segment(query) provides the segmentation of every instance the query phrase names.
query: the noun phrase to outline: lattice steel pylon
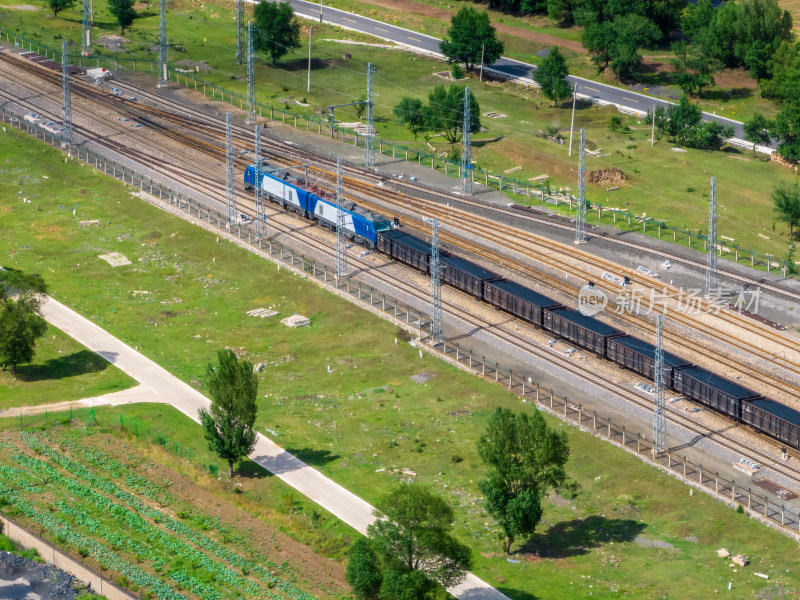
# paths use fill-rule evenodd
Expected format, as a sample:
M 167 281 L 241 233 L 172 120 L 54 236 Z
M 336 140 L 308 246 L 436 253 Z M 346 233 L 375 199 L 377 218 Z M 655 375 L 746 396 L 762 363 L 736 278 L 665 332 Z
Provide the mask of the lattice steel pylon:
M 712 177 L 711 182 L 708 235 L 707 244 L 707 261 L 706 284 L 706 294 L 710 296 L 718 291 L 717 243 L 717 214 L 716 191 L 716 177 Z
M 441 294 L 441 269 L 438 244 L 438 220 L 434 218 L 425 220 L 432 225 L 431 257 L 430 261 L 431 279 L 431 310 L 430 323 L 431 345 L 434 346 L 443 339 L 442 307 Z
M 665 396 L 664 360 L 663 337 L 663 315 L 657 315 L 657 336 L 655 352 L 655 369 L 654 376 L 655 392 L 653 422 L 653 456 L 657 458 L 658 452 L 666 450 L 666 419 Z
M 580 244 L 586 242 L 587 238 L 585 225 L 586 217 L 586 176 L 585 153 L 585 129 L 580 129 L 580 135 L 579 158 L 579 174 L 576 221 L 576 230 L 575 243 Z
M 261 131 L 260 126 L 256 123 L 255 130 L 254 167 L 254 186 L 256 217 L 256 236 L 259 241 L 264 233 L 265 235 L 264 210 L 261 191 L 261 174 L 262 160 L 261 137 Z
M 157 87 L 164 87 L 168 85 L 168 46 L 166 32 L 166 0 L 160 0 L 160 23 L 159 52 L 158 75 L 158 80 Z
M 342 159 L 337 157 L 336 201 L 336 271 L 337 279 L 347 277 L 348 269 L 346 239 L 346 214 L 343 208 L 344 200 L 342 170 Z
M 82 5 L 82 41 L 81 54 L 84 56 L 88 56 L 91 48 L 91 15 L 90 0 L 83 0 Z
M 63 128 L 61 134 L 62 145 L 71 148 L 73 130 L 70 91 L 69 64 L 67 53 L 67 41 L 62 41 L 62 86 L 63 90 L 62 115 Z
M 233 143 L 231 113 L 226 113 L 226 212 L 229 225 L 235 217 L 236 209 L 235 182 L 234 162 L 235 156 L 235 149 Z
M 251 123 L 256 120 L 255 95 L 255 74 L 254 67 L 255 57 L 253 43 L 253 23 L 251 20 L 248 24 L 248 66 L 247 95 L 247 122 Z
M 367 69 L 367 80 L 366 125 L 365 148 L 365 164 L 367 168 L 375 168 L 375 139 L 374 116 L 373 87 L 372 68 L 372 64 L 368 62 Z
M 470 94 L 470 90 L 466 86 L 464 101 L 464 115 L 462 129 L 462 170 L 461 193 L 464 196 L 472 194 L 472 182 L 471 133 Z
M 237 40 L 236 43 L 236 60 L 237 64 L 243 64 L 244 60 L 244 0 L 236 0 L 236 15 L 235 13 L 236 23 Z

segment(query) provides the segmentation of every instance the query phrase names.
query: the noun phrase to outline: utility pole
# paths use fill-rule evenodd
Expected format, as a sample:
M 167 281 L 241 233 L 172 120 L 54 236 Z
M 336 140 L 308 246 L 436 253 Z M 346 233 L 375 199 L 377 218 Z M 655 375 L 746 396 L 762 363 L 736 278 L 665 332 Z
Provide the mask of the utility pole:
M 570 136 L 569 155 L 571 158 L 572 149 L 574 122 L 576 102 L 576 96 L 577 84 L 575 83 L 573 87 L 573 93 L 572 114 L 571 121 Z
M 656 105 L 653 105 L 652 122 L 651 144 L 651 147 L 655 146 L 654 145 L 655 137 L 655 133 L 656 111 Z
M 72 120 L 72 114 L 70 92 L 69 63 L 67 53 L 67 44 L 66 40 L 62 42 L 62 75 L 63 93 L 62 114 L 63 128 L 61 133 L 62 145 L 71 150 L 73 129 Z
M 259 241 L 265 232 L 264 213 L 264 208 L 261 191 L 261 172 L 262 160 L 261 137 L 261 130 L 260 125 L 256 124 L 255 129 L 254 167 L 254 187 L 256 215 L 256 236 Z
M 312 33 L 313 27 L 309 26 L 309 38 L 308 61 L 308 65 L 307 88 L 307 93 L 310 93 L 311 77 L 311 45 Z
M 479 81 L 482 82 L 483 74 L 484 63 L 485 43 L 483 46 L 482 44 L 481 61 L 480 77 Z
M 160 5 L 160 31 L 159 54 L 158 77 L 157 87 L 166 87 L 168 84 L 168 46 L 166 34 L 166 0 L 161 0 Z
M 462 155 L 461 157 L 462 169 L 461 192 L 462 196 L 472 195 L 472 177 L 471 142 L 471 125 L 470 102 L 470 91 L 468 87 L 465 87 L 464 108 L 464 113 L 462 129 Z
M 255 80 L 254 63 L 255 57 L 253 43 L 253 21 L 248 22 L 248 57 L 247 104 L 247 122 L 251 123 L 256 121 L 255 92 Z
M 441 289 L 441 279 L 440 264 L 438 244 L 438 220 L 434 218 L 423 219 L 432 226 L 431 259 L 430 258 L 431 280 L 431 306 L 430 329 L 431 336 L 430 341 L 432 348 L 443 338 Z
M 576 231 L 575 244 L 585 243 L 587 239 L 585 226 L 586 214 L 586 176 L 585 153 L 585 130 L 581 128 L 580 133 L 579 162 L 579 177 L 577 202 Z
M 707 261 L 706 284 L 706 294 L 710 296 L 718 290 L 717 246 L 717 214 L 716 191 L 716 177 L 712 177 L 711 182 L 709 220 L 708 236 L 707 243 Z
M 90 0 L 83 0 L 82 5 L 82 43 L 81 54 L 84 56 L 89 56 L 91 45 L 91 18 Z
M 337 213 L 336 228 L 337 239 L 336 246 L 336 269 L 337 279 L 341 279 L 347 277 L 348 267 L 347 260 L 346 235 L 346 228 L 345 213 L 343 209 L 344 197 L 343 191 L 342 168 L 342 162 L 341 158 L 337 158 L 336 208 Z
M 375 138 L 374 115 L 372 65 L 368 62 L 367 69 L 367 102 L 366 113 L 367 129 L 365 143 L 365 163 L 367 168 L 375 168 Z
M 659 314 L 657 317 L 657 336 L 655 352 L 655 370 L 654 374 L 655 392 L 653 423 L 653 458 L 656 459 L 660 451 L 666 450 L 666 429 L 665 396 L 664 361 L 663 336 L 663 315 Z
M 236 60 L 237 64 L 243 64 L 244 60 L 244 0 L 236 0 L 236 12 L 235 16 L 236 20 L 236 31 L 237 35 L 236 48 Z
M 227 112 L 226 117 L 226 213 L 229 226 L 235 216 L 236 210 L 235 183 L 234 160 L 235 158 L 232 131 L 231 114 Z

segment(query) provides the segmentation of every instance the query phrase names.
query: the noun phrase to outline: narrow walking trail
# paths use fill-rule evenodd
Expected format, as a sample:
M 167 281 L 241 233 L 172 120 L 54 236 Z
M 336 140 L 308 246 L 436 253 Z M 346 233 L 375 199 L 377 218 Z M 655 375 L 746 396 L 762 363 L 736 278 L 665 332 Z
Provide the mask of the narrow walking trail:
M 49 297 L 41 309 L 46 320 L 135 379 L 140 385 L 130 390 L 107 395 L 111 402 L 136 398 L 136 402 L 155 402 L 168 403 L 190 418 L 199 422 L 198 412 L 201 407 L 210 407 L 210 401 L 203 395 L 168 372 L 157 364 L 74 311 Z M 258 434 L 255 450 L 249 457 L 254 461 L 361 533 L 375 520 L 372 506 L 281 448 L 265 436 Z M 464 582 L 447 590 L 461 600 L 508 600 L 506 596 L 470 573 Z M 88 399 L 95 402 L 97 406 L 102 403 L 99 399 Z

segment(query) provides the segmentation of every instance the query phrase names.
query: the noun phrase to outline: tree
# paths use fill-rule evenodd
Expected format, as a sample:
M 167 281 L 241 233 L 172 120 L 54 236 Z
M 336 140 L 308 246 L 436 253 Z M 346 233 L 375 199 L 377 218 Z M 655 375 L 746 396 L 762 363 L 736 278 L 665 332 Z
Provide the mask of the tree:
M 768 64 L 772 56 L 781 43 L 792 39 L 792 20 L 788 11 L 781 9 L 777 0 L 741 0 L 738 7 L 738 13 L 735 52 L 738 58 L 750 72 L 751 77 L 758 79 L 765 77 L 769 73 Z
M 586 26 L 583 33 L 582 40 L 583 45 L 591 55 L 591 59 L 597 67 L 598 73 L 605 69 L 609 64 L 612 57 L 612 49 L 616 40 L 616 33 L 612 22 L 606 21 L 605 22 L 597 23 Z
M 367 108 L 367 93 L 363 93 L 357 98 L 355 98 L 351 101 L 354 103 L 353 107 L 356 113 L 357 118 L 360 120 L 363 116 Z
M 256 435 L 253 426 L 257 414 L 256 399 L 258 388 L 258 379 L 250 362 L 238 359 L 230 349 L 217 352 L 218 365 L 209 364 L 207 370 L 207 382 L 212 402 L 209 412 L 204 408 L 200 409 L 199 414 L 205 437 L 209 444 L 209 448 L 229 464 L 229 477 L 233 477 L 233 464 L 254 450 Z
M 425 116 L 422 101 L 418 99 L 409 97 L 405 97 L 394 107 L 393 111 L 402 124 L 406 125 L 413 134 L 416 142 L 418 134 L 425 130 Z
M 572 96 L 573 89 L 566 79 L 568 72 L 565 60 L 558 47 L 553 47 L 550 52 L 542 61 L 538 68 L 534 71 L 533 76 L 534 81 L 541 87 L 542 93 L 556 105 L 561 101 Z
M 691 39 L 702 31 L 706 30 L 712 23 L 714 16 L 714 9 L 710 0 L 698 0 L 696 4 L 687 3 L 681 19 L 681 27 L 683 34 L 687 36 Z
M 625 14 L 615 18 L 613 24 L 616 39 L 611 48 L 611 58 L 610 65 L 612 70 L 619 77 L 628 77 L 637 74 L 642 61 L 642 56 L 637 52 L 641 48 L 651 47 L 662 35 L 655 23 L 646 17 L 635 14 Z
M 253 41 L 254 49 L 265 52 L 271 59 L 274 66 L 276 61 L 291 51 L 301 47 L 300 38 L 300 23 L 295 19 L 291 6 L 285 2 L 269 2 L 262 0 L 256 7 L 254 11 L 254 27 L 257 31 Z
M 3 372 L 10 363 L 12 374 L 16 374 L 17 365 L 31 362 L 35 355 L 37 340 L 44 335 L 47 325 L 41 314 L 42 294 L 46 293 L 46 285 L 41 277 L 12 270 L 0 270 L 0 361 Z
M 346 580 L 353 590 L 358 600 L 368 600 L 376 597 L 380 591 L 382 579 L 378 557 L 372 549 L 367 539 L 359 538 L 352 543 L 349 550 L 349 559 L 346 570 Z
M 749 141 L 753 143 L 753 154 L 755 157 L 756 147 L 759 143 L 765 145 L 770 143 L 771 139 L 770 129 L 772 125 L 764 116 L 759 113 L 755 113 L 752 118 L 744 122 L 743 127 L 745 134 L 745 140 Z
M 130 25 L 137 16 L 134 7 L 135 0 L 109 0 L 109 9 L 111 13 L 116 19 L 121 28 L 121 33 L 124 34 L 126 27 Z
M 446 588 L 462 581 L 471 565 L 471 550 L 452 536 L 453 510 L 442 497 L 435 494 L 427 487 L 412 483 L 399 485 L 378 501 L 376 513 L 377 520 L 368 527 L 368 534 L 373 550 L 382 563 L 384 570 L 407 574 L 418 571 Z
M 423 108 L 424 128 L 429 131 L 441 133 L 448 143 L 454 143 L 460 140 L 463 126 L 464 108 L 464 86 L 452 85 L 447 89 L 443 86 L 437 86 L 428 95 L 429 103 Z M 470 95 L 471 133 L 477 133 L 480 129 L 480 108 L 477 100 L 473 94 Z
M 479 65 L 483 53 L 483 62 L 489 66 L 501 57 L 504 50 L 504 43 L 496 38 L 496 29 L 491 26 L 488 13 L 484 11 L 478 11 L 471 7 L 463 7 L 451 20 L 451 25 L 440 45 L 440 50 L 447 58 L 449 63 L 463 63 L 469 71 L 473 66 Z
M 790 228 L 790 237 L 794 236 L 793 232 L 794 226 L 800 226 L 800 187 L 796 181 L 790 184 L 782 182 L 773 189 L 772 196 L 774 205 L 773 210 L 778 219 L 788 224 Z
M 486 432 L 478 441 L 478 453 L 488 468 L 487 479 L 478 482 L 485 499 L 485 508 L 497 521 L 504 533 L 504 552 L 509 553 L 514 539 L 519 535 L 531 536 L 542 517 L 541 499 L 548 489 L 562 485 L 566 480 L 565 465 L 569 456 L 569 449 L 565 433 L 553 431 L 548 427 L 539 411 L 535 411 L 529 416 L 525 413 L 514 413 L 507 409 L 497 408 L 490 420 Z
M 702 94 L 702 89 L 714 84 L 713 73 L 722 70 L 722 64 L 718 57 L 718 53 L 712 37 L 706 30 L 696 36 L 696 42 L 688 45 L 682 39 L 672 44 L 672 49 L 676 57 L 671 61 L 676 73 L 675 79 L 679 86 L 685 94 L 693 95 L 696 88 L 698 97 Z
M 800 104 L 792 102 L 786 102 L 776 117 L 774 128 L 774 135 L 780 142 L 778 149 L 778 153 L 785 158 L 792 160 L 800 160 Z
M 62 11 L 70 8 L 74 6 L 77 2 L 77 0 L 47 0 L 47 6 L 52 10 L 54 18 L 57 18 L 58 13 Z

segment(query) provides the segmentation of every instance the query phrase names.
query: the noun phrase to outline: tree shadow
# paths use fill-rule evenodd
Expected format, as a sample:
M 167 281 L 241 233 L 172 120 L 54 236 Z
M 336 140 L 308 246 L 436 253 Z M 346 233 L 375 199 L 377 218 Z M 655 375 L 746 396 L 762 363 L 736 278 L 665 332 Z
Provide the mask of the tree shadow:
M 287 448 L 286 451 L 293 455 L 298 459 L 311 466 L 319 467 L 329 463 L 340 458 L 340 456 L 332 453 L 328 449 L 298 448 Z
M 259 479 L 272 476 L 272 474 L 263 467 L 249 459 L 243 459 L 234 467 L 234 475 L 242 478 L 255 479 Z
M 514 598 L 520 600 L 539 600 L 539 597 L 535 596 L 527 591 L 523 591 L 516 589 L 505 587 L 497 587 L 496 589 L 503 594 L 510 598 Z
M 21 365 L 17 367 L 17 378 L 28 382 L 59 379 L 104 371 L 110 364 L 107 360 L 95 353 L 85 349 L 74 353 L 56 358 L 50 359 L 40 364 Z
M 701 99 L 713 101 L 724 101 L 734 99 L 746 99 L 752 96 L 755 91 L 752 89 L 739 87 L 722 90 L 704 90 L 701 95 Z
M 299 58 L 294 60 L 284 61 L 277 61 L 277 65 L 282 69 L 289 71 L 308 71 L 308 58 Z M 311 70 L 325 69 L 329 68 L 328 61 L 316 58 L 312 58 L 311 63 Z
M 545 533 L 532 535 L 519 549 L 518 553 L 533 553 L 544 558 L 564 558 L 588 554 L 592 549 L 608 542 L 627 542 L 632 540 L 646 528 L 646 524 L 628 519 L 611 519 L 600 516 L 591 516 L 584 519 L 578 519 L 555 524 Z

